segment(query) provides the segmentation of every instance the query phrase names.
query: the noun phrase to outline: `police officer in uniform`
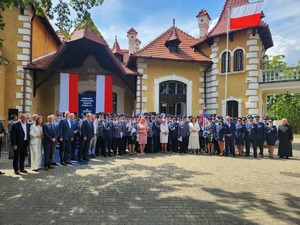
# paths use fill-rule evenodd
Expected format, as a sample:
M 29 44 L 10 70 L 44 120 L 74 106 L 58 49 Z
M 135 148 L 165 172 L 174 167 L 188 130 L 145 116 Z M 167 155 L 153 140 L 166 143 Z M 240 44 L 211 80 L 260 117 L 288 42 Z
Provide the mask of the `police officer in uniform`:
M 249 116 L 249 122 L 246 123 L 247 136 L 246 143 L 246 157 L 249 157 L 250 153 L 250 145 L 252 144 L 253 149 L 254 157 L 257 158 L 257 141 L 258 131 L 257 124 L 253 122 L 253 119 L 255 119 L 251 116 Z
M 153 124 L 150 120 L 150 117 L 148 116 L 145 117 L 146 120 L 147 126 L 148 124 L 147 140 L 147 144 L 145 150 L 146 153 L 153 153 L 153 137 L 154 133 L 153 128 Z
M 112 156 L 111 150 L 112 146 L 113 130 L 112 126 L 113 126 L 111 119 L 111 115 L 107 114 L 109 115 L 106 115 L 106 121 L 104 122 L 103 129 L 104 130 L 105 150 L 104 157 L 108 156 L 106 155 Z
M 178 135 L 177 137 L 178 131 L 178 124 L 176 120 L 176 117 L 173 117 L 171 121 L 169 123 L 169 132 L 170 148 L 170 152 L 173 152 L 178 153 Z
M 153 142 L 154 146 L 153 147 L 154 153 L 161 152 L 160 135 L 160 127 L 161 123 L 160 116 L 158 115 L 156 115 L 155 120 L 153 122 L 153 129 L 154 133 Z
M 104 113 L 102 112 L 101 111 L 98 115 L 98 130 L 97 137 L 96 148 L 95 152 L 96 156 L 99 156 L 101 154 L 103 156 L 107 155 L 106 154 L 105 146 L 104 133 L 104 123 L 106 122 L 104 118 Z
M 261 116 L 255 116 L 255 122 L 257 125 L 258 129 L 258 133 L 257 144 L 259 148 L 260 152 L 259 150 L 259 154 L 262 158 L 263 157 L 264 145 L 265 138 L 266 134 L 265 129 L 265 125 L 264 123 L 259 121 L 260 117 Z
M 195 117 L 197 118 L 197 121 L 200 129 L 198 133 L 199 141 L 200 148 L 199 150 L 200 154 L 202 150 L 206 150 L 204 149 L 205 147 L 205 138 L 203 136 L 203 130 L 204 124 L 202 124 L 201 117 L 199 116 Z
M 184 153 L 186 154 L 188 150 L 188 146 L 189 130 L 189 121 L 186 120 L 186 116 L 182 116 L 181 119 L 181 120 L 178 125 L 178 135 L 180 139 L 181 140 L 179 144 L 180 146 L 180 153 Z

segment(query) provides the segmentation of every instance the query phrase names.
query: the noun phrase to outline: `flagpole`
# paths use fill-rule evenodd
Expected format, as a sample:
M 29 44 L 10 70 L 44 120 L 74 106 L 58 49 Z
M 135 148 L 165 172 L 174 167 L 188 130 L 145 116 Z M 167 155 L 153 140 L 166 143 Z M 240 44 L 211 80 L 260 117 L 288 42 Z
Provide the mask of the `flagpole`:
M 225 76 L 225 116 L 227 116 L 227 100 L 228 84 L 228 70 L 229 54 L 229 34 L 230 18 L 230 7 L 228 7 L 228 12 L 227 23 L 227 27 L 226 44 L 226 62 L 225 71 L 226 69 Z

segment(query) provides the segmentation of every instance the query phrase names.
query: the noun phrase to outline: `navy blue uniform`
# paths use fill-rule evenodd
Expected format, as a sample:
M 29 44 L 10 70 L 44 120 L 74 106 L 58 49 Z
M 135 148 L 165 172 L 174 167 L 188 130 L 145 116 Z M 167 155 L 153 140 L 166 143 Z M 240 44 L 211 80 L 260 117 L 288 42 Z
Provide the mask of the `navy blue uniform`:
M 223 124 L 218 124 L 217 123 L 215 132 L 214 136 L 215 134 L 215 139 L 219 142 L 224 142 L 223 139 L 223 137 L 224 139 L 227 132 L 227 128 L 228 129 L 227 125 Z
M 172 122 L 172 121 L 168 124 L 169 126 L 169 133 L 170 147 L 170 151 L 174 152 L 178 152 L 178 123 L 176 122 Z
M 236 124 L 235 137 L 235 141 L 236 145 L 244 145 L 244 141 L 246 137 L 246 128 L 244 124 Z
M 147 122 L 148 126 L 147 139 L 147 144 L 145 149 L 146 151 L 146 153 L 153 153 L 153 138 L 154 134 L 153 127 L 153 123 L 151 122 Z
M 263 155 L 264 146 L 265 136 L 266 136 L 265 129 L 265 124 L 263 122 L 259 122 L 257 123 L 258 133 L 257 144 L 260 150 L 259 154 L 262 155 Z
M 205 140 L 203 136 L 203 129 L 202 124 L 203 123 L 199 122 L 198 123 L 200 129 L 198 133 L 199 140 L 200 150 L 205 148 Z
M 154 145 L 153 148 L 155 149 L 153 149 L 156 154 L 157 152 L 161 151 L 160 136 L 160 129 L 161 121 L 159 120 L 154 120 L 153 123 L 153 133 L 154 131 L 153 144 Z
M 112 146 L 113 130 L 112 126 L 113 126 L 111 121 L 106 121 L 103 126 L 104 135 L 105 145 L 105 150 L 104 157 L 106 157 L 108 155 L 112 156 L 111 150 Z
M 254 157 L 257 157 L 257 139 L 258 131 L 257 124 L 253 123 L 246 123 L 246 129 L 248 133 L 246 141 L 246 156 L 249 156 L 250 154 L 250 144 L 252 144 L 254 155 Z
M 216 128 L 216 124 L 214 123 L 209 123 L 205 125 L 204 129 L 208 134 L 207 138 L 206 139 L 207 142 L 209 143 L 213 143 L 214 141 L 214 137 Z
M 178 135 L 182 140 L 179 145 L 180 145 L 180 152 L 183 153 L 187 153 L 188 147 L 189 128 L 189 121 L 184 121 L 186 122 L 181 121 L 180 123 L 179 121 L 178 128 Z
M 276 140 L 278 139 L 278 135 L 277 128 L 275 125 L 267 125 L 266 128 L 266 138 L 267 144 L 271 146 L 275 146 Z

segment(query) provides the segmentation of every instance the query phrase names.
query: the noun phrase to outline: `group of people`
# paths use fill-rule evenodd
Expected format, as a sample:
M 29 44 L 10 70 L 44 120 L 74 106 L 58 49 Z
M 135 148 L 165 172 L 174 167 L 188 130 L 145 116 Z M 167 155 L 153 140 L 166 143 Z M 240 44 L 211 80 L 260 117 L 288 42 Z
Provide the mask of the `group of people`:
M 286 119 L 282 119 L 282 123 L 278 128 L 273 124 L 273 120 L 266 117 L 261 122 L 259 116 L 250 116 L 239 118 L 223 117 L 213 114 L 204 120 L 201 116 L 194 117 L 163 115 L 150 115 L 146 113 L 142 115 L 130 116 L 124 114 L 118 115 L 99 113 L 95 115 L 90 113 L 84 114 L 82 119 L 77 119 L 74 113 L 65 112 L 63 119 L 59 120 L 52 114 L 47 117 L 47 122 L 43 123 L 43 117 L 33 114 L 30 122 L 26 114 L 21 115 L 20 120 L 14 115 L 8 126 L 11 145 L 9 156 L 13 158 L 13 166 L 15 174 L 28 173 L 24 168 L 25 157 L 28 153 L 28 160 L 32 170 L 36 172 L 42 168 L 42 152 L 44 152 L 44 170 L 54 169 L 55 162 L 54 157 L 58 144 L 59 146 L 59 157 L 61 166 L 71 165 L 73 159 L 82 162 L 101 155 L 105 157 L 126 154 L 128 149 L 129 155 L 161 152 L 188 153 L 196 153 L 205 152 L 210 155 L 217 153 L 222 156 L 250 156 L 250 148 L 252 144 L 254 158 L 258 156 L 257 150 L 259 147 L 259 155 L 263 158 L 265 145 L 268 146 L 269 157 L 273 159 L 275 142 L 279 140 L 278 154 L 280 158 L 292 156 L 292 150 L 293 132 Z M 5 131 L 0 124 L 0 138 L 2 138 Z

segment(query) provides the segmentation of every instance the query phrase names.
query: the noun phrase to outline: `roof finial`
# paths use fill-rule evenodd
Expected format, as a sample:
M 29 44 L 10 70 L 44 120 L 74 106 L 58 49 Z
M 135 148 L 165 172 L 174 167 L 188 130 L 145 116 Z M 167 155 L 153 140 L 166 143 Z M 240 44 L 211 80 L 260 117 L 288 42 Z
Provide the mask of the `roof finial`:
M 115 42 L 117 42 L 117 36 L 115 36 Z
M 175 18 L 173 18 L 173 27 L 175 27 Z

